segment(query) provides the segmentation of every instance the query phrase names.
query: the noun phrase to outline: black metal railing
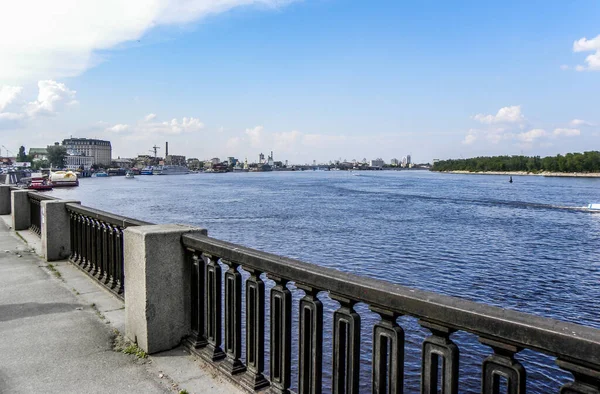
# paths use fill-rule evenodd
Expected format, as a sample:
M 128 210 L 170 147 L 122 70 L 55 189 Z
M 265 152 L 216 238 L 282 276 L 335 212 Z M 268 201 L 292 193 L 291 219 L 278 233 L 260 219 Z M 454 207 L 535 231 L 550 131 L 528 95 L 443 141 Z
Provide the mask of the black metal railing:
M 70 260 L 77 266 L 112 292 L 121 298 L 124 298 L 124 263 L 123 240 L 123 229 L 132 226 L 147 225 L 151 223 L 141 221 L 117 215 L 72 203 L 67 203 L 66 207 L 70 218 L 70 241 L 71 247 Z
M 42 218 L 41 206 L 40 202 L 44 200 L 56 200 L 56 198 L 39 193 L 35 192 L 28 192 L 28 197 L 30 205 L 30 230 L 39 236 L 41 236 Z
M 335 393 L 358 393 L 361 347 L 361 318 L 354 308 L 357 303 L 364 303 L 379 316 L 372 329 L 372 374 L 371 391 L 377 393 L 402 393 L 403 389 L 405 338 L 396 318 L 405 315 L 417 318 L 419 325 L 429 333 L 422 344 L 421 375 L 421 393 L 459 393 L 459 347 L 451 337 L 457 331 L 474 334 L 481 343 L 491 348 L 481 367 L 481 393 L 498 393 L 526 393 L 526 370 L 515 356 L 525 348 L 551 356 L 562 369 L 570 372 L 575 378 L 561 388 L 560 393 L 600 393 L 600 330 L 392 284 L 258 251 L 204 236 L 186 234 L 182 241 L 189 252 L 191 268 L 191 334 L 186 342 L 191 349 L 252 391 L 269 386 L 274 393 L 288 393 L 292 384 L 292 294 L 287 284 L 292 282 L 305 293 L 299 301 L 298 317 L 298 337 L 297 392 L 302 393 L 321 393 L 323 383 L 323 305 L 317 294 L 324 291 L 341 305 L 333 314 L 331 391 Z M 269 331 L 270 365 L 269 380 L 264 375 L 265 347 L 265 283 L 261 277 L 263 273 L 276 284 L 270 289 L 270 321 L 266 326 Z M 245 350 L 242 343 L 242 278 L 240 268 L 249 273 L 245 286 Z M 227 267 L 224 277 L 220 262 Z

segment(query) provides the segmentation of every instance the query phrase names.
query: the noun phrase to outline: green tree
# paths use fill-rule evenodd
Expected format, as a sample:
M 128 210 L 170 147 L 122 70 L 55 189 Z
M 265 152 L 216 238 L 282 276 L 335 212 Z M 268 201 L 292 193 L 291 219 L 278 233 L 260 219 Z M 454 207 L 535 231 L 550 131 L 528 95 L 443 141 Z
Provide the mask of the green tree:
M 22 145 L 19 149 L 19 151 L 17 157 L 17 162 L 24 162 L 28 161 L 28 157 L 29 158 L 25 152 L 25 147 L 23 146 Z
M 48 160 L 52 166 L 56 168 L 60 168 L 64 167 L 67 154 L 67 150 L 66 147 L 59 145 L 52 145 L 47 147 L 47 153 Z

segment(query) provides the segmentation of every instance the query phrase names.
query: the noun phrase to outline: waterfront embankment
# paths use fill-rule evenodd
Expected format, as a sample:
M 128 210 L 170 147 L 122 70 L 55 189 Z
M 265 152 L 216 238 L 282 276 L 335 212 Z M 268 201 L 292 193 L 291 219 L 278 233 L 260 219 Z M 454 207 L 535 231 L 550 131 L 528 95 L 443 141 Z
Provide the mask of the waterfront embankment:
M 566 177 L 589 178 L 600 178 L 600 173 L 579 173 L 575 172 L 571 173 L 561 172 L 537 172 L 515 171 L 466 171 L 457 170 L 453 171 L 438 171 L 441 173 L 459 174 L 480 175 L 493 175 L 516 176 L 533 176 L 556 177 Z

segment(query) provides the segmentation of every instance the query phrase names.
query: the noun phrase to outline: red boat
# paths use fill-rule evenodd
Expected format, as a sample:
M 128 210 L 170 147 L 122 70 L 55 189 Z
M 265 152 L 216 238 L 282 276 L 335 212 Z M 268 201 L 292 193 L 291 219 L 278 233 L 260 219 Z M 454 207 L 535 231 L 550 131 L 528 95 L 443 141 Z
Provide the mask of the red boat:
M 48 178 L 40 177 L 36 177 L 31 179 L 31 183 L 29 184 L 28 189 L 36 190 L 39 191 L 52 190 L 53 188 L 52 182 L 47 179 Z

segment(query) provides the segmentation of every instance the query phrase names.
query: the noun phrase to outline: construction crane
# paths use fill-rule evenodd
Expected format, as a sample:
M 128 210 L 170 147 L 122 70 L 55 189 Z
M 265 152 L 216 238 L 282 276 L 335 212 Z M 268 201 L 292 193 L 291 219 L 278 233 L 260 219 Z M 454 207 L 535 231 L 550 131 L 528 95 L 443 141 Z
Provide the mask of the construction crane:
M 154 145 L 150 151 L 149 149 L 149 151 L 154 153 L 154 157 L 156 160 L 157 156 L 157 150 L 161 148 L 159 147 L 155 145 Z
M 2 147 L 3 148 L 5 149 L 7 153 L 7 157 L 13 154 L 12 153 L 12 152 L 7 149 L 9 148 L 6 148 L 3 144 Z

